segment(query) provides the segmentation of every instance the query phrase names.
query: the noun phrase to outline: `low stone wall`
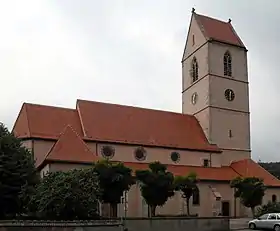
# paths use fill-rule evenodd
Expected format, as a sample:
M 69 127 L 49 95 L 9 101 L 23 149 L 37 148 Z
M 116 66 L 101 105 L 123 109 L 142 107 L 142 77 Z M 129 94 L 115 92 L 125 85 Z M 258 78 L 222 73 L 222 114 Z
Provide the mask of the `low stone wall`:
M 73 222 L 55 222 L 25 221 L 14 221 L 16 222 L 8 221 L 0 221 L 0 231 L 69 231 L 121 231 L 126 228 L 130 231 L 175 231 L 184 231 L 188 230 L 203 231 L 227 231 L 230 229 L 229 220 L 228 218 L 182 218 L 184 217 L 168 218 L 164 217 L 162 218 L 158 217 L 150 219 L 144 218 L 128 218 L 123 221 L 117 220 L 102 220 L 87 222 L 81 222 L 77 221 Z

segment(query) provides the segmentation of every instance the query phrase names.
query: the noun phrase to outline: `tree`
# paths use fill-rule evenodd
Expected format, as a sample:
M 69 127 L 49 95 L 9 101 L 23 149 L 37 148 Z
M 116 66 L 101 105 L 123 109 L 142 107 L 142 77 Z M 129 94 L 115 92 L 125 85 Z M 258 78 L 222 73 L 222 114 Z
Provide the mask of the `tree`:
M 30 212 L 34 213 L 36 216 L 42 219 L 67 220 L 83 219 L 93 219 L 97 217 L 99 207 L 98 200 L 100 195 L 97 177 L 92 167 L 87 169 L 71 170 L 67 172 L 60 171 L 56 172 L 48 173 L 36 187 L 36 194 L 31 199 L 30 207 Z
M 257 213 L 256 216 L 258 217 L 265 214 L 272 213 L 280 213 L 280 203 L 278 202 L 270 202 L 272 201 L 268 202 L 267 204 L 263 205 L 257 209 Z
M 174 178 L 173 174 L 167 171 L 166 165 L 164 165 L 159 162 L 154 162 L 149 164 L 149 170 L 140 170 L 136 171 L 136 177 L 140 184 L 141 191 L 142 195 L 146 202 L 149 206 L 151 212 L 151 216 L 155 216 L 156 207 L 164 205 L 168 199 L 174 195 L 174 186 L 173 184 Z
M 256 177 L 250 177 L 244 178 L 238 177 L 231 181 L 231 187 L 236 189 L 235 190 L 235 196 L 236 198 L 240 198 L 242 204 L 246 207 L 250 208 L 252 212 L 253 217 L 255 217 L 255 207 L 262 204 L 262 200 L 265 193 L 266 188 L 262 180 Z
M 14 136 L 14 134 L 8 131 L 8 129 L 0 122 L 0 218 L 12 218 L 25 212 L 26 207 L 29 200 L 29 195 L 32 195 L 34 186 L 39 180 L 39 176 L 37 175 L 35 165 L 32 154 L 22 145 L 21 140 Z
M 95 163 L 94 169 L 97 174 L 101 191 L 101 202 L 110 204 L 110 217 L 117 217 L 117 206 L 121 201 L 121 197 L 123 196 L 124 192 L 129 190 L 131 186 L 135 183 L 135 179 L 132 175 L 132 170 L 124 165 L 124 164 L 119 162 L 117 163 L 113 163 L 108 160 L 102 160 Z
M 187 207 L 187 215 L 190 216 L 189 200 L 193 195 L 195 190 L 198 190 L 197 184 L 198 180 L 197 179 L 197 175 L 194 173 L 190 173 L 189 175 L 185 176 L 179 176 L 175 177 L 174 183 L 175 185 L 175 190 L 177 191 L 181 191 L 182 195 L 182 199 L 183 197 L 186 201 Z

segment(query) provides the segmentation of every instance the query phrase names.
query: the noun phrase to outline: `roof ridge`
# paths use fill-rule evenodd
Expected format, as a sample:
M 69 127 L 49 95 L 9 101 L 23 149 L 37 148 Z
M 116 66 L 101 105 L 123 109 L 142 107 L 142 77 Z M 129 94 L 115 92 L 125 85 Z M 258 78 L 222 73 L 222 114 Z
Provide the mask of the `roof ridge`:
M 212 17 L 206 15 L 200 14 L 195 13 L 195 15 L 202 17 L 203 17 L 213 20 L 221 22 L 221 23 L 230 24 L 229 22 L 221 20 L 222 19 L 219 19 Z
M 76 110 L 75 108 L 71 108 L 62 106 L 57 106 L 42 104 L 32 103 L 24 102 L 23 104 L 30 106 L 33 106 L 44 107 L 56 109 L 69 110 Z
M 189 114 L 185 114 L 178 112 L 164 110 L 151 108 L 146 108 L 138 106 L 127 105 L 123 104 L 111 103 L 107 102 L 95 101 L 79 99 L 77 99 L 77 106 L 79 101 L 82 102 L 97 104 L 104 104 L 108 105 L 117 106 L 128 108 L 140 109 L 143 110 L 148 111 L 163 112 L 167 113 L 180 115 L 183 116 L 196 117 L 193 115 Z

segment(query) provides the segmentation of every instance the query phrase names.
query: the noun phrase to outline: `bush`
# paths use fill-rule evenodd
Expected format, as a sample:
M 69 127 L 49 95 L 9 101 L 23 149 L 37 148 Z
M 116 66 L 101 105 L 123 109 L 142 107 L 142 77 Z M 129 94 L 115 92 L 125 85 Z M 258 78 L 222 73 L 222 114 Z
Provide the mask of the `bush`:
M 263 205 L 257 209 L 257 215 L 256 213 L 257 217 L 258 217 L 264 214 L 269 213 L 280 213 L 280 203 L 278 202 L 268 202 L 267 204 Z

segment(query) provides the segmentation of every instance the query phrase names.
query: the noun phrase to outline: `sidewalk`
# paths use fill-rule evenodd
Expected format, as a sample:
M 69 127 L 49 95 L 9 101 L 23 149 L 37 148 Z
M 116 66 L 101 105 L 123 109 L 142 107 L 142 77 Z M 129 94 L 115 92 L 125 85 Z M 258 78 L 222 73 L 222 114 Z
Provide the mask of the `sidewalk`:
M 252 219 L 250 218 L 238 218 L 234 219 L 230 219 L 230 230 L 244 230 L 248 229 L 248 222 Z

